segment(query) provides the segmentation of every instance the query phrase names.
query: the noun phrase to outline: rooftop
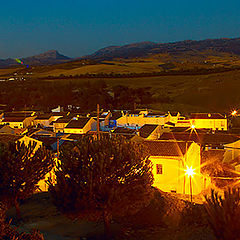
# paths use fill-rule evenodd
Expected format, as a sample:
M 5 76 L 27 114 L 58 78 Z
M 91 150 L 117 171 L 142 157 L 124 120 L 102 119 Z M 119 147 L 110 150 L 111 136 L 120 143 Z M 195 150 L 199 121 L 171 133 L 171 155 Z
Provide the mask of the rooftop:
M 76 119 L 78 120 L 71 120 L 65 128 L 75 128 L 82 129 L 88 122 L 91 118 L 85 117 L 81 117 L 81 118 Z
M 227 134 L 217 133 L 213 134 L 209 133 L 196 133 L 194 130 L 192 133 L 188 132 L 170 132 L 164 133 L 160 136 L 160 140 L 168 140 L 187 141 L 193 141 L 197 143 L 204 144 L 222 144 L 231 143 L 236 141 L 240 139 L 240 136 L 232 134 Z
M 55 121 L 52 123 L 69 123 L 71 120 L 71 118 L 60 118 Z
M 135 134 L 135 131 L 137 130 L 128 128 L 120 127 L 116 127 L 118 128 L 114 129 L 113 133 L 118 134 L 131 134 L 131 135 Z
M 139 130 L 139 135 L 144 138 L 146 138 L 159 126 L 155 124 L 146 124 L 142 126 Z
M 190 116 L 191 119 L 225 119 L 225 116 L 219 113 L 192 113 Z
M 14 142 L 20 139 L 21 137 L 22 139 L 22 136 L 18 136 L 9 134 L 0 134 L 0 142 L 5 142 L 3 143 L 10 142 Z
M 191 146 L 192 142 L 174 141 L 162 141 L 156 140 L 158 141 L 144 141 L 143 144 L 145 146 L 149 152 L 150 156 L 166 156 L 181 157 L 185 155 L 187 150 Z
M 19 117 L 6 117 L 1 121 L 4 122 L 22 122 L 27 118 L 25 117 L 21 117 L 23 116 Z
M 34 119 L 37 120 L 49 120 L 49 119 L 51 116 L 51 114 L 43 114 L 38 116 Z

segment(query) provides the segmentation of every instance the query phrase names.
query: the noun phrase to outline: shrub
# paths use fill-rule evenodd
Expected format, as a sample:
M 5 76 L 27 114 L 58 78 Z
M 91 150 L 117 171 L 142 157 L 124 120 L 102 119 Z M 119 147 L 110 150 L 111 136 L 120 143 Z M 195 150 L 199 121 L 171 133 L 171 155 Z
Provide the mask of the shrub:
M 224 197 L 220 196 L 216 191 L 212 190 L 211 197 L 205 197 L 206 199 L 205 208 L 207 212 L 208 216 L 208 220 L 213 230 L 215 235 L 218 240 L 236 240 L 240 239 L 240 217 L 239 219 L 240 213 L 240 189 L 229 189 L 224 191 Z

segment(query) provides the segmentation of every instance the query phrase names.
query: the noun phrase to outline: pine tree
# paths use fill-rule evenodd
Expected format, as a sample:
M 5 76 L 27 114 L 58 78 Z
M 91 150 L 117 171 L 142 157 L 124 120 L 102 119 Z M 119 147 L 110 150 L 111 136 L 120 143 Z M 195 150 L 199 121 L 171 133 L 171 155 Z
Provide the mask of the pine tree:
M 110 223 L 113 216 L 122 216 L 134 213 L 150 201 L 152 192 L 151 187 L 153 179 L 151 171 L 151 163 L 148 159 L 145 149 L 141 145 L 126 141 L 125 137 L 111 136 L 105 134 L 98 137 L 92 136 L 86 136 L 81 138 L 78 142 L 73 145 L 69 145 L 62 149 L 60 157 L 61 163 L 56 173 L 57 181 L 56 185 L 51 184 L 49 188 L 54 203 L 61 212 L 72 219 L 79 219 L 83 218 L 94 221 L 103 220 L 106 237 L 109 237 Z
M 23 143 L 14 143 L 11 142 L 7 143 L 0 143 L 0 201 L 4 203 L 8 208 L 15 206 L 18 218 L 20 217 L 19 201 L 27 198 L 33 194 L 37 189 L 37 183 L 42 179 L 44 179 L 45 175 L 52 169 L 53 165 L 53 157 L 51 152 L 43 147 L 41 147 L 36 150 L 36 144 L 34 144 L 27 146 Z

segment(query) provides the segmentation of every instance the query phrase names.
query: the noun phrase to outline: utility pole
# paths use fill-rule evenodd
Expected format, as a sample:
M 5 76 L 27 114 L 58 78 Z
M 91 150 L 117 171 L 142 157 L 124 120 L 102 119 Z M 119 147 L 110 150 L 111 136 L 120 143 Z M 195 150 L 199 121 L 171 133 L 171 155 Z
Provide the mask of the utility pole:
M 57 162 L 59 159 L 59 137 L 57 137 Z
M 99 139 L 100 128 L 99 119 L 99 104 L 97 104 L 97 138 Z
M 190 192 L 191 204 L 193 199 L 192 196 L 192 176 L 189 177 L 190 188 Z

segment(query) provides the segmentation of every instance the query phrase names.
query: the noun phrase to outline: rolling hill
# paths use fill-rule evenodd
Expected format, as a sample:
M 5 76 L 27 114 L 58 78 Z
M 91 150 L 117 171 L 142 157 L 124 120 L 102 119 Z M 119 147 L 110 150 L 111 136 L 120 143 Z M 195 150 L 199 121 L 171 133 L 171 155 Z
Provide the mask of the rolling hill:
M 61 54 L 57 51 L 53 50 L 37 55 L 25 58 L 22 59 L 25 64 L 32 65 L 50 65 L 73 61 L 77 61 L 85 59 L 95 60 L 100 61 L 121 59 L 146 58 L 151 58 L 157 56 L 166 60 L 171 61 L 181 62 L 185 60 L 199 62 L 205 61 L 206 57 L 213 56 L 219 57 L 223 56 L 236 57 L 240 57 L 240 38 L 235 38 L 231 39 L 225 38 L 219 39 L 209 39 L 198 41 L 189 40 L 169 43 L 164 43 L 144 42 L 129 44 L 121 46 L 110 46 L 99 50 L 92 54 L 74 59 Z M 0 59 L 0 67 L 3 68 L 17 66 L 16 61 L 10 58 L 8 59 Z
M 51 50 L 44 53 L 38 54 L 40 55 L 35 55 L 30 57 L 22 58 L 22 61 L 27 65 L 50 65 L 57 64 L 71 60 L 72 59 L 59 53 L 59 52 L 55 50 Z M 19 66 L 15 59 L 14 59 L 8 58 L 10 59 L 0 59 L 0 68 L 4 68 L 11 67 Z

